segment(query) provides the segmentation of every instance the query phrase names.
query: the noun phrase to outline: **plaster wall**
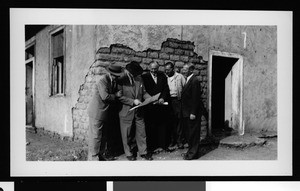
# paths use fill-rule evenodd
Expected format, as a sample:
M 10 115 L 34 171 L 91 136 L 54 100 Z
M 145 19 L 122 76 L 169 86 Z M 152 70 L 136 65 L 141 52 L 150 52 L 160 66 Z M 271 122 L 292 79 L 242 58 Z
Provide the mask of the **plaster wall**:
M 50 88 L 49 83 L 50 41 L 50 31 L 59 26 L 48 26 L 48 27 L 36 34 L 36 67 L 35 74 L 36 78 L 35 82 L 36 98 L 36 102 L 35 106 L 36 110 L 36 126 L 57 133 L 64 136 L 73 136 L 73 131 L 72 108 L 74 106 L 78 97 L 79 86 L 84 82 L 84 78 L 87 72 L 89 67 L 93 62 L 95 54 L 94 26 L 67 26 L 64 27 L 65 33 L 66 49 L 65 47 L 66 75 L 66 85 L 65 96 L 49 96 Z
M 168 38 L 173 38 L 186 41 L 192 41 L 195 45 L 194 52 L 208 61 L 209 50 L 215 50 L 240 54 L 244 59 L 244 119 L 246 131 L 277 130 L 277 30 L 275 26 L 163 26 L 141 25 L 132 26 L 116 25 L 99 25 L 95 26 L 83 25 L 65 26 L 66 34 L 66 97 L 49 97 L 49 41 L 50 43 L 49 30 L 57 26 L 49 26 L 36 35 L 36 79 L 35 83 L 36 95 L 36 126 L 65 135 L 73 136 L 72 115 L 72 111 L 79 97 L 79 92 L 80 88 L 84 83 L 90 68 L 96 59 L 96 51 L 102 47 L 108 47 L 113 44 L 121 44 L 129 47 L 136 51 L 143 51 L 149 49 L 160 50 L 163 42 Z M 245 35 L 241 33 L 246 33 L 246 41 Z
M 195 52 L 203 56 L 204 60 L 208 60 L 209 52 L 211 50 L 215 50 L 227 52 L 236 53 L 243 56 L 244 62 L 243 78 L 244 82 L 243 87 L 244 94 L 243 103 L 243 117 L 246 131 L 277 131 L 277 30 L 276 26 L 185 26 L 183 32 L 183 40 L 189 40 L 195 43 Z

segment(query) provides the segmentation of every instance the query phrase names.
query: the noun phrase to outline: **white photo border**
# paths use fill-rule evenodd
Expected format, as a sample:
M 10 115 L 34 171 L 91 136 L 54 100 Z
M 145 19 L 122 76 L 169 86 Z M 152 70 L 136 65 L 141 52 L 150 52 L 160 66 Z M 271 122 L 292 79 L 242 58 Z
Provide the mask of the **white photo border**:
M 12 8 L 10 12 L 10 90 L 11 100 L 10 104 L 11 108 L 10 113 L 11 119 L 10 136 L 11 140 L 10 167 L 11 177 L 22 176 L 110 176 L 117 177 L 130 176 L 134 177 L 145 176 L 260 176 L 292 176 L 292 12 L 286 11 L 238 11 L 162 10 L 85 9 L 46 9 Z M 28 24 L 42 25 L 46 24 L 95 25 L 99 24 L 104 25 L 222 25 L 277 25 L 277 37 L 278 55 L 277 59 L 278 83 L 278 94 L 277 98 L 278 102 L 278 159 L 270 161 L 251 161 L 247 160 L 243 161 L 165 161 L 113 161 L 99 162 L 77 161 L 71 162 L 55 161 L 51 162 L 41 161 L 26 161 L 26 144 L 24 127 L 25 117 L 25 96 L 24 92 L 25 86 L 25 68 L 24 59 L 25 35 L 24 26 Z

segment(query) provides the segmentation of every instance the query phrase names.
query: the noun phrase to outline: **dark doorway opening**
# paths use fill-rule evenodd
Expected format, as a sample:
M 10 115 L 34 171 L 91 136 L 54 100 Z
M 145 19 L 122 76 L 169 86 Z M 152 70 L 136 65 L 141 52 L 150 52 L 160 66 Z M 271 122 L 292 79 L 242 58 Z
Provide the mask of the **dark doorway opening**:
M 26 102 L 26 126 L 33 126 L 33 61 L 31 61 L 26 64 L 26 84 L 25 88 Z
M 216 56 L 212 56 L 212 80 L 211 85 L 212 83 L 211 100 L 211 128 L 212 134 L 215 134 L 226 129 L 230 128 L 231 124 L 230 120 L 225 120 L 226 111 L 227 113 L 231 111 L 231 105 L 227 103 L 227 105 L 225 100 L 227 100 L 226 95 L 226 94 L 230 93 L 231 89 L 231 82 L 229 86 L 226 82 L 226 80 L 231 72 L 233 67 L 237 62 L 239 59 L 238 58 L 230 57 Z

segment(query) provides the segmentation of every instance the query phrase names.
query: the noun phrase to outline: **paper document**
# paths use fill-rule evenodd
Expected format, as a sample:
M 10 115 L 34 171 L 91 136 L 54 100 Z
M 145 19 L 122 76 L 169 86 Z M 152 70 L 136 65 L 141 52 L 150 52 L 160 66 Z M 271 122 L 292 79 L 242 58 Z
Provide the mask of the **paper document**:
M 150 103 L 157 101 L 160 95 L 160 93 L 157 94 L 151 97 L 144 100 L 145 101 L 140 104 L 131 108 L 129 111 L 133 110 L 140 107 L 147 105 Z

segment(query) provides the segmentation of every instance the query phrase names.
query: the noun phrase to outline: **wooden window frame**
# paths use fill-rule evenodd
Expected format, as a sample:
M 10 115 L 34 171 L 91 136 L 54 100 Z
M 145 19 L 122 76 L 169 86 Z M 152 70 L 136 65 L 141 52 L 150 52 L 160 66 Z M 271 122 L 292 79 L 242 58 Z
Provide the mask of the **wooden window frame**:
M 59 26 L 49 31 L 49 67 L 48 70 L 49 68 L 48 76 L 49 74 L 48 80 L 49 78 L 49 93 L 48 91 L 49 97 L 65 97 L 66 95 L 66 33 L 65 26 Z M 53 89 L 52 91 L 53 85 L 53 70 L 52 70 L 54 59 L 52 55 L 52 39 L 53 35 L 59 32 L 62 31 L 63 35 L 63 69 L 62 73 L 63 79 L 62 86 L 63 84 L 62 93 L 59 93 L 53 94 Z

